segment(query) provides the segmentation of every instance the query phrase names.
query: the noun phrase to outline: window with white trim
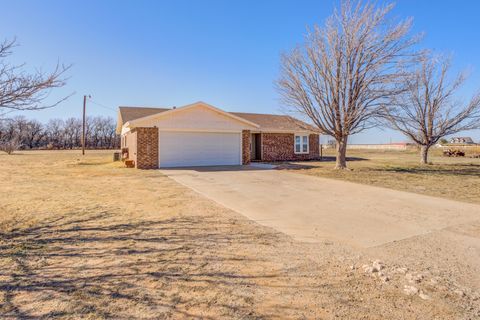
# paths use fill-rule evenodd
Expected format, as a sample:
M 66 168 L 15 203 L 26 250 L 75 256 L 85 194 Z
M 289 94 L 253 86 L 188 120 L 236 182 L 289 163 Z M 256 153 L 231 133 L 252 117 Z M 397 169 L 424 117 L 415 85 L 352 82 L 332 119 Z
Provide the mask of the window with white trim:
M 309 136 L 307 135 L 295 135 L 295 137 L 294 152 L 297 154 L 304 154 L 309 153 Z

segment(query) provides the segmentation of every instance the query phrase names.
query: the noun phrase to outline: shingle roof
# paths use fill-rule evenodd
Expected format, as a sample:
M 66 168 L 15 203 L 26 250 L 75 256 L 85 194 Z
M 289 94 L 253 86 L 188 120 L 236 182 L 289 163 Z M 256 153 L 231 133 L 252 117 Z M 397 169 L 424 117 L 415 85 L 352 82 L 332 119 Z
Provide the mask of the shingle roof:
M 261 114 L 254 113 L 228 112 L 233 115 L 254 123 L 260 126 L 260 130 L 265 131 L 305 131 L 303 130 L 319 132 L 319 130 L 312 126 L 304 122 L 287 115 Z M 126 122 L 163 112 L 170 110 L 169 108 L 158 108 L 136 107 L 123 107 L 119 107 L 119 120 L 118 127 L 120 127 Z
M 251 113 L 229 112 L 229 113 L 247 120 L 254 123 L 258 124 L 262 130 L 274 130 L 299 131 L 303 130 L 314 131 L 319 131 L 312 126 L 304 122 L 287 115 L 260 114 L 256 113 Z
M 162 108 L 140 107 L 129 107 L 121 106 L 119 108 L 122 125 L 127 122 L 133 120 L 152 115 L 162 112 L 170 110 L 169 108 Z

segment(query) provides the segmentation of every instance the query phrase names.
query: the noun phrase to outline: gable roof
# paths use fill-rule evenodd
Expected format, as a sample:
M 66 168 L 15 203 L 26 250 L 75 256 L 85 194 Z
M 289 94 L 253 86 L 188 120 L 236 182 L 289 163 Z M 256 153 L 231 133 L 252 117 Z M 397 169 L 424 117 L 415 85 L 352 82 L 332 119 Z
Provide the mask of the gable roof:
M 150 118 L 151 116 L 174 112 L 182 109 L 189 108 L 197 104 L 201 104 L 237 119 L 253 125 L 263 131 L 269 131 L 273 132 L 278 131 L 282 132 L 285 131 L 289 132 L 294 131 L 308 131 L 319 132 L 319 130 L 311 125 L 287 115 L 262 114 L 256 113 L 226 112 L 202 102 L 198 102 L 193 104 L 178 108 L 162 108 L 140 107 L 119 107 L 119 113 L 117 127 L 117 133 L 120 133 L 122 127 L 125 123 L 135 121 L 144 118 Z
M 134 123 L 143 121 L 149 119 L 161 117 L 168 114 L 179 112 L 183 110 L 187 110 L 192 108 L 201 106 L 223 115 L 229 118 L 231 118 L 244 123 L 252 127 L 256 128 L 260 127 L 258 125 L 247 120 L 243 118 L 235 116 L 234 114 L 227 112 L 208 104 L 201 101 L 194 103 L 177 108 L 167 109 L 169 110 L 159 112 L 159 113 L 147 116 L 142 118 L 136 119 L 129 121 L 130 123 Z

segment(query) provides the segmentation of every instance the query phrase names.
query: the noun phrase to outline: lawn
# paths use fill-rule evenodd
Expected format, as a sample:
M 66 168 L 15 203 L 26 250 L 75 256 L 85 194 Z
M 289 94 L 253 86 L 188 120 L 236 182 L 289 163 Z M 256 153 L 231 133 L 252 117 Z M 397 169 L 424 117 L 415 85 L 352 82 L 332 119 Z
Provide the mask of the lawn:
M 328 178 L 339 179 L 364 184 L 423 194 L 474 203 L 480 203 L 480 159 L 466 157 L 461 158 L 443 157 L 440 150 L 433 150 L 430 159 L 432 164 L 424 166 L 419 164 L 419 155 L 415 150 L 403 151 L 381 151 L 359 150 L 348 150 L 348 167 L 352 170 L 348 171 L 332 170 L 334 163 L 334 150 L 328 149 L 324 151 L 327 161 L 308 163 L 304 166 L 289 165 L 285 167 L 297 170 L 297 172 Z
M 442 230 L 411 239 L 369 249 L 353 248 L 334 241 L 312 244 L 301 243 L 271 229 L 260 226 L 182 186 L 155 170 L 124 169 L 121 163 L 112 163 L 112 152 L 88 151 L 84 158 L 77 152 L 37 151 L 10 155 L 0 154 L 0 195 L 0 318 L 15 319 L 50 318 L 73 319 L 220 319 L 302 319 L 307 318 L 342 319 L 442 319 L 473 318 L 480 314 L 478 272 L 480 223 L 474 223 L 446 231 Z M 423 275 L 423 282 L 415 284 L 430 296 L 429 300 L 404 294 L 403 287 L 408 284 L 404 274 L 394 271 L 401 267 Z M 362 265 L 381 258 L 386 264 L 384 271 L 391 279 L 386 283 L 363 271 Z M 460 288 L 465 295 L 455 294 Z

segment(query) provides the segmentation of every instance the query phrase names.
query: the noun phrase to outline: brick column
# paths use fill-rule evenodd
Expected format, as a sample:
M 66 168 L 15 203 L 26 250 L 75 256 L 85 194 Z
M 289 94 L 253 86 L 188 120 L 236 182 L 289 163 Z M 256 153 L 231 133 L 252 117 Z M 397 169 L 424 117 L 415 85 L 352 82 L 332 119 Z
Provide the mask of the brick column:
M 158 128 L 154 127 L 140 127 L 136 128 L 137 136 L 137 145 L 136 168 L 141 169 L 158 169 L 159 157 L 158 159 L 159 154 L 158 150 L 159 146 L 159 135 Z
M 312 160 L 319 160 L 320 158 L 319 138 L 319 135 L 317 134 L 310 134 L 309 137 L 309 159 Z
M 242 165 L 246 165 L 250 163 L 251 155 L 251 131 L 249 130 L 243 130 L 242 133 Z

